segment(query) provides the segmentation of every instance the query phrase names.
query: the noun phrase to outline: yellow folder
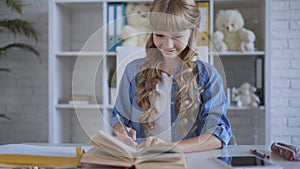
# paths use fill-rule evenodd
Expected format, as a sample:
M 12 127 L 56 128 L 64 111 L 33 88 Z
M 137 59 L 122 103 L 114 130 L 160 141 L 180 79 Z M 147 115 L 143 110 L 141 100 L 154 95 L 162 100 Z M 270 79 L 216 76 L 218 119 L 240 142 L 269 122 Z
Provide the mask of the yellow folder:
M 197 6 L 199 9 L 201 17 L 199 28 L 198 35 L 198 46 L 208 46 L 209 42 L 210 23 L 210 17 L 209 2 L 197 2 Z
M 13 154 L 0 154 L 0 164 L 10 165 L 15 166 L 53 166 L 57 167 L 66 166 L 74 166 L 74 167 L 79 165 L 79 161 L 83 153 L 83 149 L 81 148 L 76 148 L 77 157 L 68 157 L 48 156 L 29 155 Z

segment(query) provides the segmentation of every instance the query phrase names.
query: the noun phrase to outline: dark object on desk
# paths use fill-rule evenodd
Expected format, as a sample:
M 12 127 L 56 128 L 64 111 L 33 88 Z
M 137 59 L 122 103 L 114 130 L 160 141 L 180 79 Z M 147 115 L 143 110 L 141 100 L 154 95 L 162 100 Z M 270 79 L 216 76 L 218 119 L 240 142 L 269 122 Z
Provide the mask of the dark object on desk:
M 255 156 L 222 156 L 218 157 L 214 157 L 212 158 L 229 168 L 238 169 L 255 168 L 255 169 L 262 168 L 273 168 L 271 169 L 278 168 L 278 169 L 282 168 L 282 167 L 269 162 L 264 160 L 265 159 L 258 158 Z
M 259 151 L 255 149 L 250 149 L 250 152 L 256 156 L 260 158 L 268 160 L 269 158 L 270 160 L 270 155 L 268 155 Z
M 272 153 L 273 151 L 274 153 L 279 155 L 285 158 L 286 160 L 291 161 L 300 161 L 300 155 L 299 148 L 297 146 L 293 145 L 286 144 L 278 142 L 274 142 L 271 146 Z
M 5 114 L 0 114 L 0 118 L 4 118 L 8 120 L 13 120 Z

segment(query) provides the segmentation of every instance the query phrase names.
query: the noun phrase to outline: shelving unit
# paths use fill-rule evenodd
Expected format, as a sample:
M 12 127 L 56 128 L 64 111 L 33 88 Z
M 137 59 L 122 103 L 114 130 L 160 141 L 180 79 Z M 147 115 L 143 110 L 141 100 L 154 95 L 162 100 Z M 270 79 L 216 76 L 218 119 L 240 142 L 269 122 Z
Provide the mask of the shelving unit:
M 241 86 L 243 82 L 247 82 L 254 86 L 261 87 L 261 102 L 264 103 L 257 108 L 240 108 L 230 104 L 227 115 L 232 118 L 233 129 L 237 138 L 239 144 L 239 138 L 245 137 L 245 133 L 237 131 L 245 126 L 233 120 L 240 119 L 245 120 L 249 126 L 248 140 L 244 139 L 241 139 L 242 144 L 269 144 L 270 140 L 269 131 L 270 126 L 269 117 L 269 95 L 269 80 L 270 70 L 268 65 L 269 61 L 268 54 L 269 45 L 268 38 L 269 34 L 268 27 L 269 23 L 268 14 L 269 0 L 214 0 L 211 4 L 211 17 L 212 15 L 211 24 L 212 25 L 211 34 L 214 30 L 214 17 L 220 9 L 236 9 L 241 13 L 244 18 L 245 23 L 244 27 L 251 30 L 255 33 L 256 37 L 255 45 L 256 49 L 252 52 L 220 52 L 215 55 L 214 53 L 214 62 L 222 62 L 226 76 L 227 87 L 231 88 Z M 261 74 L 257 74 L 255 66 L 255 62 L 256 58 L 262 58 L 262 63 Z M 262 78 L 262 82 L 260 82 L 254 78 Z M 248 119 L 252 119 L 249 122 Z M 249 140 L 253 140 L 250 143 Z
M 110 72 L 115 70 L 117 61 L 116 56 L 116 52 L 107 52 L 107 30 L 106 26 L 107 20 L 107 7 L 108 3 L 124 2 L 146 2 L 151 3 L 151 0 L 144 0 L 140 1 L 132 0 L 125 0 L 121 1 L 111 0 L 51 0 L 49 3 L 49 143 L 80 143 L 88 141 L 89 137 L 100 129 L 110 132 L 111 130 L 108 123 L 114 104 L 110 102 L 109 93 L 110 93 L 108 81 Z M 265 64 L 268 60 L 267 24 L 265 20 L 267 13 L 267 4 L 268 0 L 207 0 L 210 4 L 210 35 L 214 30 L 214 17 L 219 9 L 226 8 L 236 8 L 240 10 L 242 15 L 246 16 L 246 27 L 251 28 L 255 31 L 257 38 L 256 43 L 257 51 L 249 53 L 231 52 L 218 53 L 218 55 L 224 65 L 227 76 L 226 61 L 235 58 L 246 60 L 259 56 L 265 58 Z M 66 103 L 73 95 L 86 95 L 91 96 L 90 104 L 84 105 Z M 269 124 L 268 120 L 268 103 L 265 101 L 266 104 L 255 110 L 262 112 L 264 118 L 263 125 L 264 130 L 268 128 Z M 266 132 L 259 134 L 260 140 L 256 143 L 268 143 L 268 136 Z M 249 109 L 230 106 L 228 111 L 249 111 Z M 210 52 L 211 64 L 215 64 L 218 59 Z M 265 76 L 265 89 L 267 89 L 268 84 L 267 80 L 268 76 Z M 268 68 L 266 64 L 264 73 L 268 75 Z M 238 84 L 231 81 L 227 86 Z M 268 98 L 267 90 L 265 90 L 265 100 Z M 256 22 L 248 24 L 252 20 Z

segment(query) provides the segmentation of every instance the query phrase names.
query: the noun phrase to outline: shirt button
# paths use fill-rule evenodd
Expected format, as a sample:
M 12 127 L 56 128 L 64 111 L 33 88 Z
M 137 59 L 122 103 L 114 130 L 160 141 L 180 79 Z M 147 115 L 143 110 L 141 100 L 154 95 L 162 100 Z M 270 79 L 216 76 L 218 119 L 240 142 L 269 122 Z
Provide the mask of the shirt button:
M 171 104 L 174 105 L 174 102 L 172 100 Z
M 221 125 L 222 130 L 225 130 L 225 126 L 223 125 Z
M 174 74 L 177 74 L 179 72 L 178 68 L 175 68 L 173 71 Z

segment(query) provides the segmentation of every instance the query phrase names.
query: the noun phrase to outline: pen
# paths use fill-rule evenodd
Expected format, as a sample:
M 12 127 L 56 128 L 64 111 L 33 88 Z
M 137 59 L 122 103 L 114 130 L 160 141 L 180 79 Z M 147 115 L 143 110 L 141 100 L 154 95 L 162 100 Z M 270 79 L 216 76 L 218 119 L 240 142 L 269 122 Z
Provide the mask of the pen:
M 255 149 L 250 149 L 250 152 L 256 156 L 263 159 L 270 159 L 270 156 L 264 153 L 260 152 Z
M 116 116 L 122 127 L 126 132 L 128 136 L 132 138 L 131 132 L 130 134 L 128 130 L 127 129 L 127 128 L 122 121 L 119 114 L 116 114 Z

